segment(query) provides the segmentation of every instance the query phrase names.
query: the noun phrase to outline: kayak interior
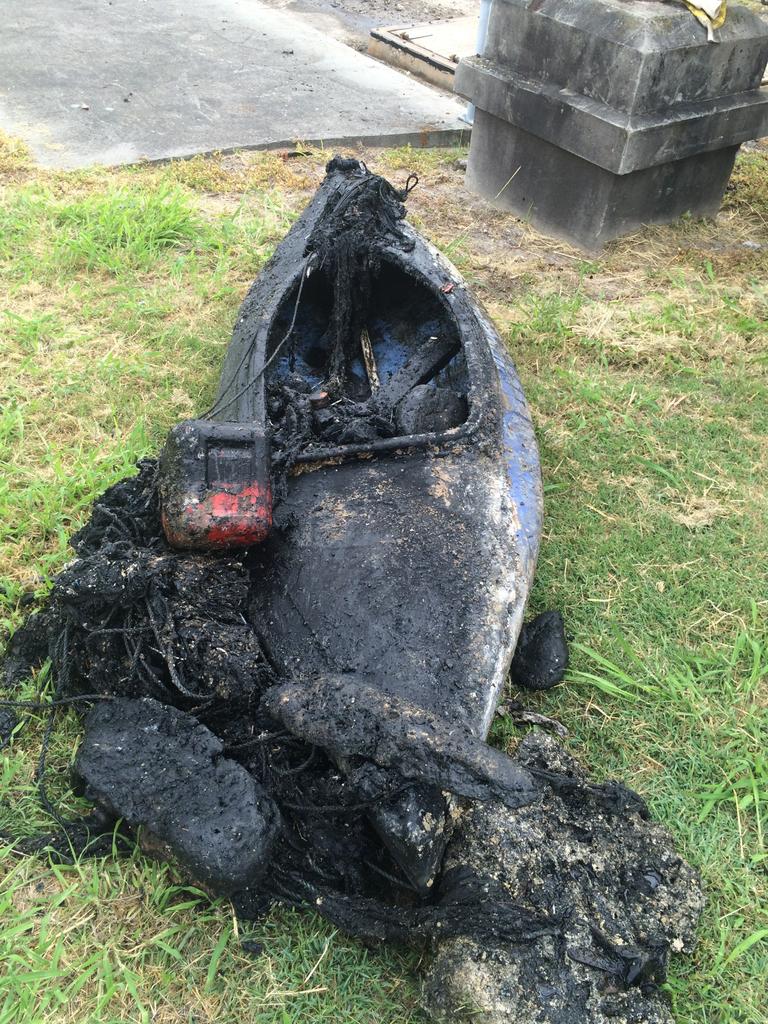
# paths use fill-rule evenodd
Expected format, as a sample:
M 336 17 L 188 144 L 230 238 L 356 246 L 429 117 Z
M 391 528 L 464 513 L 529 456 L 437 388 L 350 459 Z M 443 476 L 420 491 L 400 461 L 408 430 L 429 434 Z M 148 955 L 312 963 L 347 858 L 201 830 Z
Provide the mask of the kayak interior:
M 469 415 L 470 373 L 459 325 L 445 295 L 425 277 L 384 258 L 370 276 L 370 290 L 354 319 L 362 325 L 342 374 L 337 371 L 339 339 L 336 329 L 334 285 L 322 268 L 312 273 L 299 275 L 286 292 L 271 325 L 266 341 L 267 413 L 275 448 L 293 447 L 295 457 L 317 457 L 332 448 L 372 451 L 425 434 L 442 435 L 466 424 Z

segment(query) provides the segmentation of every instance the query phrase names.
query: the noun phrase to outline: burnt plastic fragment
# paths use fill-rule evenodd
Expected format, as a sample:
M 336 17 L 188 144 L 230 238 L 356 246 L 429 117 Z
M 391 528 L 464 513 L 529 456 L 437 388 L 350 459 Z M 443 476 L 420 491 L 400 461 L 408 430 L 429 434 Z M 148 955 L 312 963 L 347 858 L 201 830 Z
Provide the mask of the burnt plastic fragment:
M 382 411 L 393 409 L 416 387 L 427 383 L 448 364 L 460 349 L 460 341 L 454 337 L 430 337 L 410 358 L 406 363 L 391 375 L 389 379 L 382 384 L 374 400 L 376 406 Z
M 309 395 L 309 402 L 312 408 L 316 410 L 324 409 L 330 404 L 331 398 L 328 391 L 321 389 L 317 389 Z
M 400 403 L 397 410 L 397 421 L 400 432 L 405 435 L 410 435 L 431 432 L 440 432 L 460 426 L 467 419 L 467 405 L 466 398 L 452 389 L 419 384 Z
M 529 772 L 519 767 L 503 753 L 488 746 L 462 725 L 450 722 L 406 700 L 383 692 L 349 677 L 328 676 L 303 684 L 287 683 L 266 691 L 264 702 L 269 711 L 296 736 L 325 750 L 330 756 L 338 758 L 361 756 L 379 765 L 394 767 L 402 777 L 439 786 L 455 794 L 481 800 L 496 799 L 512 809 L 535 801 L 542 791 Z
M 279 829 L 279 816 L 275 805 L 257 781 L 239 764 L 222 756 L 223 746 L 219 739 L 192 716 L 150 699 L 132 700 L 121 698 L 95 706 L 85 721 L 85 735 L 75 762 L 75 779 L 84 796 L 114 818 L 123 818 L 132 827 L 143 826 L 159 843 L 167 844 L 197 879 L 223 894 L 257 882 L 267 868 Z
M 569 663 L 569 652 L 562 615 L 558 610 L 541 613 L 522 627 L 513 659 L 510 668 L 510 678 L 514 685 L 533 690 L 549 689 L 562 681 Z

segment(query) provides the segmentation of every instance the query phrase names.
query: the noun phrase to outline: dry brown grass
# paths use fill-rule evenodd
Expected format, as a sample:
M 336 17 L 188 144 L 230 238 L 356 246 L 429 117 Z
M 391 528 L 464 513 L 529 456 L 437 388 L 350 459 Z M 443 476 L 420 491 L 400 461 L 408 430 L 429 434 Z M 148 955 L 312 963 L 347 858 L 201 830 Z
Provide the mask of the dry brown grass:
M 18 180 L 22 172 L 33 169 L 32 159 L 27 146 L 20 140 L 0 131 L 0 175 L 11 180 Z

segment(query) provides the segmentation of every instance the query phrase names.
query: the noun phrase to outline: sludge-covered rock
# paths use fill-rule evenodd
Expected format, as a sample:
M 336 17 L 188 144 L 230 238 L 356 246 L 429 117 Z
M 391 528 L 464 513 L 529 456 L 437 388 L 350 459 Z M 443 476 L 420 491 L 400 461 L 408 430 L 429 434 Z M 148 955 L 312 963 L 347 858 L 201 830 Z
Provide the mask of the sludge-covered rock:
M 540 802 L 512 810 L 497 802 L 471 805 L 458 824 L 444 861 L 444 872 L 460 871 L 493 879 L 508 900 L 533 916 L 552 915 L 562 923 L 557 934 L 543 934 L 526 942 L 484 943 L 465 935 L 440 944 L 425 981 L 425 1000 L 435 1020 L 484 1024 L 667 1024 L 673 1019 L 659 986 L 664 980 L 669 954 L 693 949 L 695 927 L 704 903 L 697 873 L 676 853 L 669 832 L 640 815 L 638 804 L 630 800 L 609 805 L 596 797 L 582 769 L 555 738 L 533 731 L 521 743 L 514 760 L 535 774 L 555 773 L 572 777 L 578 785 L 550 790 Z
M 223 743 L 190 715 L 148 699 L 115 699 L 98 704 L 87 714 L 84 737 L 74 767 L 77 788 L 110 819 L 122 818 L 132 827 L 142 826 L 186 864 L 197 879 L 221 892 L 231 892 L 259 881 L 270 860 L 279 828 L 278 809 L 260 784 L 241 765 L 223 756 Z
M 569 653 L 562 613 L 550 610 L 540 614 L 522 626 L 510 668 L 510 679 L 514 685 L 533 690 L 549 689 L 562 681 L 569 663 Z

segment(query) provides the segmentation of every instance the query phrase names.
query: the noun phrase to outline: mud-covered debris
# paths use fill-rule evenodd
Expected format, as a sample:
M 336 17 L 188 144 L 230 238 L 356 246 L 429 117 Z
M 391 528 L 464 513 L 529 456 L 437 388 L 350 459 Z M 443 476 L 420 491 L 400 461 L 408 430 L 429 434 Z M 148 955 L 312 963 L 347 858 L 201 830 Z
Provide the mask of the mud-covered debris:
M 538 800 L 540 788 L 529 773 L 500 752 L 475 737 L 470 730 L 458 723 L 450 723 L 415 704 L 350 678 L 329 676 L 306 683 L 286 683 L 267 692 L 264 699 L 266 708 L 296 736 L 320 747 L 336 758 L 363 757 L 379 765 L 393 767 L 402 777 L 431 783 L 455 794 L 480 800 L 497 799 L 510 808 Z
M 471 935 L 480 948 L 497 943 L 527 943 L 543 937 L 557 938 L 562 932 L 562 922 L 552 914 L 533 914 L 524 907 L 505 898 L 496 880 L 462 871 L 444 873 L 432 900 L 424 903 L 401 902 L 393 892 L 386 898 L 367 898 L 354 894 L 332 892 L 313 898 L 313 891 L 299 880 L 296 894 L 305 893 L 305 902 L 346 933 L 372 941 L 391 941 L 412 945 L 423 950 L 437 939 Z
M 483 947 L 561 934 L 563 906 L 528 906 L 506 896 L 502 881 L 481 868 L 439 869 L 452 821 L 442 791 L 509 804 L 558 800 L 578 808 L 586 830 L 593 814 L 613 817 L 622 836 L 625 816 L 646 813 L 638 797 L 617 784 L 592 785 L 576 772 L 559 770 L 548 760 L 517 765 L 458 726 L 348 676 L 278 686 L 268 647 L 268 628 L 248 609 L 252 580 L 242 560 L 225 555 L 205 556 L 175 553 L 165 544 L 158 516 L 154 464 L 144 463 L 138 476 L 115 486 L 97 501 L 91 520 L 75 539 L 78 557 L 57 580 L 47 606 L 17 634 L 15 669 L 50 656 L 61 693 L 157 698 L 161 702 L 117 699 L 98 704 L 88 718 L 78 767 L 91 797 L 103 812 L 144 825 L 199 878 L 217 891 L 230 893 L 242 917 L 259 917 L 275 899 L 298 906 L 310 904 L 349 934 L 421 944 L 439 936 L 466 936 Z M 269 812 L 250 838 L 238 830 L 228 851 L 217 850 L 226 833 L 208 833 L 220 825 L 202 822 L 218 776 L 226 767 L 246 794 L 269 794 L 264 807 L 276 806 L 283 826 L 272 835 Z M 24 848 L 102 852 L 113 843 L 108 822 L 92 818 L 27 842 Z M 401 820 L 405 854 L 394 859 L 376 830 L 401 836 L 388 816 Z M 232 806 L 217 797 L 211 814 L 230 814 Z M 418 865 L 405 855 L 411 846 L 422 857 Z M 177 816 L 195 813 L 197 825 Z M 608 934 L 598 918 L 592 924 L 603 934 Z M 430 800 L 412 800 L 417 789 Z
M 557 736 L 564 737 L 568 735 L 568 729 L 559 721 L 550 717 L 531 711 L 516 701 L 500 704 L 496 710 L 496 715 L 500 717 L 508 716 L 514 724 L 520 726 L 535 725 L 543 729 L 554 732 Z
M 444 861 L 445 873 L 464 872 L 493 879 L 503 891 L 502 898 L 535 916 L 546 911 L 563 921 L 559 935 L 543 935 L 528 942 L 482 943 L 466 935 L 440 944 L 425 981 L 426 1004 L 436 1020 L 459 1024 L 585 1024 L 670 1024 L 672 1018 L 660 985 L 664 980 L 669 953 L 692 950 L 696 924 L 704 903 L 697 873 L 676 852 L 669 832 L 630 809 L 607 809 L 583 770 L 555 739 L 541 732 L 531 732 L 521 743 L 515 758 L 520 765 L 537 774 L 572 777 L 577 784 L 571 790 L 549 791 L 538 803 L 511 810 L 498 802 L 472 805 L 458 824 Z
M 75 539 L 78 558 L 55 584 L 49 602 L 13 641 L 12 671 L 51 657 L 59 694 L 114 696 L 90 711 L 78 771 L 100 814 L 63 825 L 56 833 L 13 843 L 21 851 L 52 850 L 59 858 L 128 847 L 110 828 L 116 815 L 155 833 L 154 853 L 173 854 L 214 890 L 230 895 L 239 917 L 257 919 L 275 902 L 312 907 L 345 932 L 365 939 L 441 945 L 429 987 L 433 1006 L 459 1022 L 458 1006 L 471 998 L 499 1013 L 487 1021 L 608 1024 L 611 1006 L 635 1024 L 664 1022 L 662 1001 L 650 992 L 671 948 L 689 948 L 701 897 L 692 872 L 674 853 L 665 832 L 645 823 L 647 811 L 640 797 L 617 783 L 592 784 L 558 745 L 527 739 L 513 762 L 455 725 L 348 676 L 280 685 L 269 649 L 269 630 L 248 605 L 253 578 L 240 558 L 173 553 L 161 536 L 153 463 L 144 463 L 138 476 L 113 487 L 95 504 L 92 519 Z M 377 829 L 392 834 L 388 813 L 402 816 L 403 846 L 430 850 L 421 876 L 394 842 L 388 849 Z M 457 840 L 439 863 L 453 823 L 442 790 L 487 801 L 463 812 Z M 574 1017 L 527 1013 L 532 991 L 551 1009 L 570 999 L 578 1009 Z M 411 800 L 417 789 L 431 791 L 430 801 Z
M 6 708 L 0 707 L 0 750 L 6 747 L 9 743 L 14 730 L 18 723 L 18 719 L 14 712 Z
M 415 783 L 406 787 L 392 798 L 379 799 L 372 803 L 369 813 L 372 824 L 387 845 L 392 855 L 418 893 L 426 896 L 433 886 L 440 869 L 446 843 L 451 832 L 451 818 L 449 812 L 449 798 L 436 786 Z
M 78 557 L 58 575 L 44 609 L 32 615 L 12 637 L 4 665 L 7 683 L 15 684 L 50 657 L 54 676 L 62 692 L 151 697 L 187 709 L 205 704 L 208 714 L 216 714 L 225 701 L 232 719 L 249 707 L 275 678 L 256 633 L 247 620 L 250 577 L 241 557 L 179 553 L 171 549 L 164 539 L 159 515 L 155 461 L 141 462 L 138 475 L 112 486 L 95 503 L 90 521 L 71 541 Z
M 522 627 L 510 668 L 510 678 L 514 685 L 533 690 L 549 689 L 562 681 L 569 663 L 569 653 L 562 614 L 557 610 L 541 613 Z
M 5 685 L 11 690 L 30 676 L 33 669 L 37 668 L 47 656 L 48 644 L 48 622 L 46 614 L 32 612 L 20 627 L 10 636 L 2 661 L 2 673 Z
M 170 847 L 200 881 L 226 893 L 259 881 L 269 861 L 279 828 L 279 813 L 266 792 L 242 766 L 223 756 L 223 743 L 191 716 L 150 699 L 119 699 L 100 703 L 89 712 L 85 722 L 85 735 L 74 764 L 77 784 L 83 795 L 114 819 L 122 818 L 132 827 L 142 826 L 156 839 Z
M 468 413 L 466 397 L 451 388 L 421 385 L 414 388 L 400 403 L 397 410 L 397 423 L 401 434 L 420 434 L 428 432 L 438 432 L 455 428 L 466 420 Z

